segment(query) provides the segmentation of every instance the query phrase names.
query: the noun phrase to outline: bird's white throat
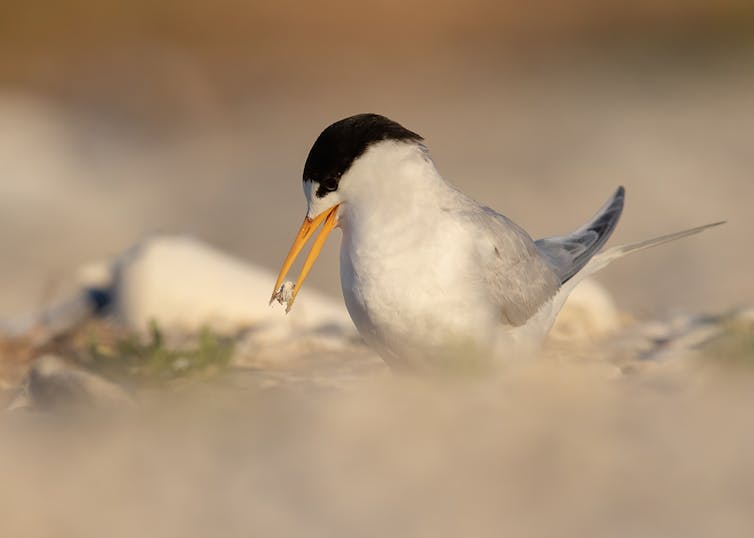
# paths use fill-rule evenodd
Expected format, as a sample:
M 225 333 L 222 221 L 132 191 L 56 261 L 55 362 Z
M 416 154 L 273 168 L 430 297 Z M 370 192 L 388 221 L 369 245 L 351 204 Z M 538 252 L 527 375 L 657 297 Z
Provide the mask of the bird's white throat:
M 380 235 L 398 234 L 417 220 L 425 221 L 434 214 L 441 211 L 444 204 L 460 194 L 440 176 L 425 148 L 419 144 L 393 141 L 384 141 L 373 146 L 355 162 L 341 180 L 338 194 L 342 204 L 339 213 L 339 220 L 344 232 L 351 231 L 357 234 L 380 230 Z

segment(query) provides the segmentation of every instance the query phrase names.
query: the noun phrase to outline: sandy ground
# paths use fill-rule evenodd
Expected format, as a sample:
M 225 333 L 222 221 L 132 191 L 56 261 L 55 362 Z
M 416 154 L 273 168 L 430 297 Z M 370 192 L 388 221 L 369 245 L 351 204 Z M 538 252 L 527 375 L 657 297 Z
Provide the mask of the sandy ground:
M 570 536 L 745 537 L 754 530 L 754 467 L 751 462 L 752 422 L 751 372 L 726 373 L 706 363 L 665 364 L 648 375 L 607 379 L 603 369 L 582 363 L 552 361 L 506 372 L 504 379 L 474 375 L 424 380 L 381 375 L 362 377 L 338 388 L 319 384 L 260 385 L 257 373 L 239 373 L 193 389 L 152 395 L 139 410 L 114 414 L 13 415 L 0 422 L 0 468 L 4 480 L 0 495 L 0 530 L 4 536 L 44 537 L 127 536 L 195 537 L 206 536 Z

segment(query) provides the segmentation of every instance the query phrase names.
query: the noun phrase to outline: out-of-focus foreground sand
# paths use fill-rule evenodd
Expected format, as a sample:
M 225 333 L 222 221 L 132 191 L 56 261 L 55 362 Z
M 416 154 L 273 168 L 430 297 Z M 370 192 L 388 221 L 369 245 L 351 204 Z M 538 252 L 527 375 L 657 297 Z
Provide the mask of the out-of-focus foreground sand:
M 32 416 L 16 415 L 2 421 L 0 451 L 0 528 L 3 536 L 43 537 L 126 536 L 195 537 L 218 536 L 415 536 L 419 537 L 494 536 L 746 537 L 754 531 L 754 466 L 751 455 L 754 430 L 750 373 L 730 377 L 704 361 L 691 369 L 661 368 L 650 376 L 607 380 L 602 369 L 583 364 L 552 362 L 509 371 L 502 381 L 477 377 L 430 379 L 379 377 L 350 384 L 347 390 L 260 387 L 238 375 L 215 386 L 167 396 L 163 393 L 139 411 L 115 415 Z

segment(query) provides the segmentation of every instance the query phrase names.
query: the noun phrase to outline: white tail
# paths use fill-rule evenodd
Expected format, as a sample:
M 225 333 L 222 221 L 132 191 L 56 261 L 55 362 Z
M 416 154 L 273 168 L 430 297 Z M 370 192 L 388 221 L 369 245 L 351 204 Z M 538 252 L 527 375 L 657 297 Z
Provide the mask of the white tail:
M 692 235 L 699 233 L 709 228 L 719 226 L 726 223 L 728 221 L 721 221 L 701 226 L 634 243 L 613 247 L 605 251 L 594 256 L 579 274 L 580 280 L 600 270 L 613 261 L 626 255 Z
M 605 267 L 613 261 L 628 254 L 659 245 L 698 233 L 706 229 L 724 224 L 727 221 L 720 221 L 658 237 L 629 244 L 613 247 L 596 255 L 572 278 L 564 284 L 553 299 L 551 311 L 553 315 L 553 320 L 562 307 L 571 291 L 583 280 Z

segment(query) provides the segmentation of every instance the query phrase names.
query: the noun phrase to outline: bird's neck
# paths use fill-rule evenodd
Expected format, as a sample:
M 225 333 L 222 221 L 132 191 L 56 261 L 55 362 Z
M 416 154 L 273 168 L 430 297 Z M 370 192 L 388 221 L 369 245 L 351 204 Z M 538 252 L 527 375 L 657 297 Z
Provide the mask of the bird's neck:
M 396 232 L 415 223 L 425 222 L 441 212 L 448 202 L 458 195 L 457 191 L 440 176 L 426 151 L 419 146 L 403 144 L 391 151 L 364 155 L 369 162 L 361 163 L 358 182 L 354 181 L 354 188 L 350 189 L 340 212 L 341 225 L 346 232 L 368 231 L 378 227 L 384 233 Z

